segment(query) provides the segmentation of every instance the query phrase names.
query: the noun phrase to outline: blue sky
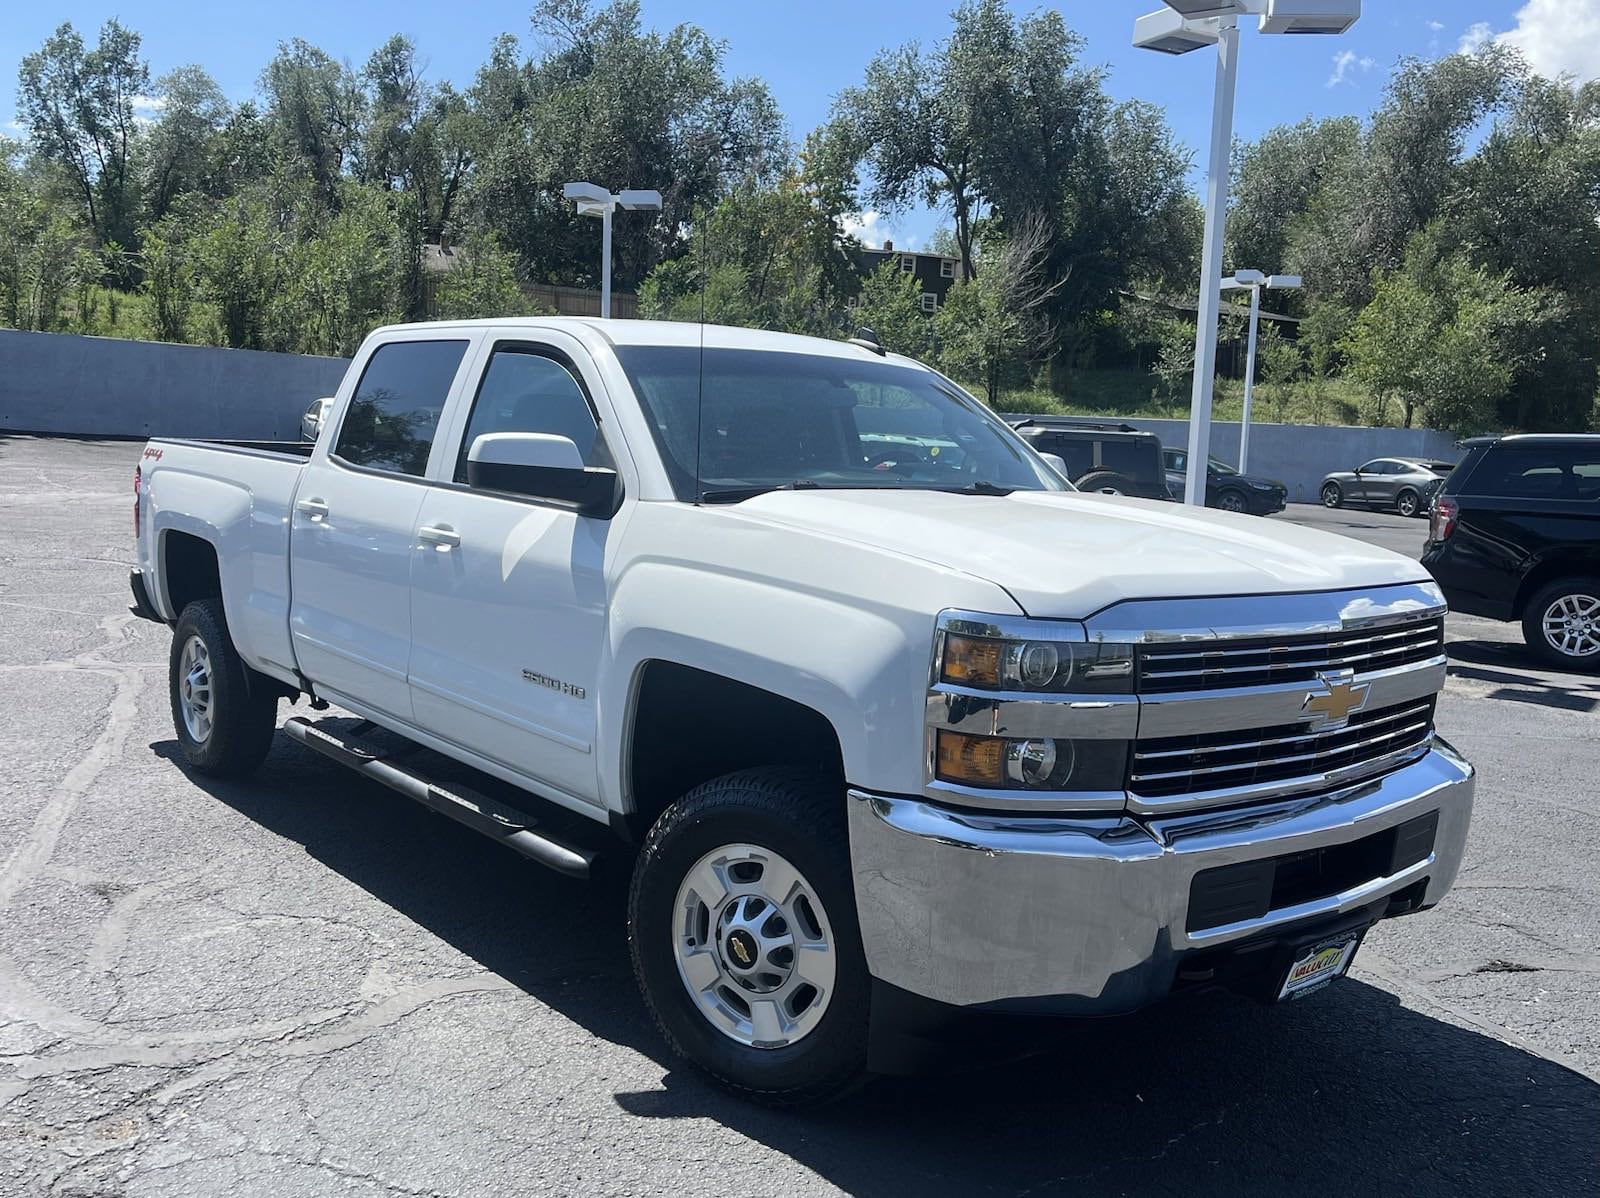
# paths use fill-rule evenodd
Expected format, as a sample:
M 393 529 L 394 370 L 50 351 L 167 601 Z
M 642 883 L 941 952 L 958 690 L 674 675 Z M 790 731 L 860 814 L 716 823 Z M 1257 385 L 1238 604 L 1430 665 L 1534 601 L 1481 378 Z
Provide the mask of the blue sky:
M 90 39 L 105 19 L 115 16 L 140 33 L 153 76 L 190 61 L 204 66 L 236 101 L 252 94 L 258 74 L 279 41 L 298 36 L 358 65 L 392 32 L 413 36 L 432 76 L 466 86 L 495 36 L 506 31 L 528 40 L 530 0 L 472 0 L 443 5 L 436 0 L 240 0 L 216 5 L 184 0 L 53 0 L 49 3 L 17 3 L 0 25 L 0 127 L 13 118 L 17 64 L 66 19 Z M 1468 42 L 1500 35 L 1519 45 L 1542 71 L 1600 76 L 1600 0 L 1367 0 L 1365 17 L 1343 38 L 1266 37 L 1245 33 L 1235 129 L 1245 139 L 1307 115 L 1366 114 L 1378 102 L 1389 67 L 1403 55 L 1438 56 Z M 892 0 L 776 4 L 735 0 L 642 0 L 644 20 L 659 28 L 690 20 L 726 42 L 729 71 L 766 78 L 798 138 L 824 118 L 834 93 L 860 79 L 865 64 L 878 49 L 915 39 L 931 44 L 947 34 L 949 4 Z M 1208 136 L 1214 57 L 1205 51 L 1176 59 L 1134 50 L 1128 42 L 1134 17 L 1156 6 L 1156 0 L 1069 0 L 1058 5 L 1068 24 L 1087 39 L 1086 60 L 1108 67 L 1111 94 L 1161 103 L 1178 135 L 1200 156 Z M 867 213 L 863 237 L 896 236 L 901 244 L 923 243 L 941 221 L 937 214 L 917 212 L 886 220 Z

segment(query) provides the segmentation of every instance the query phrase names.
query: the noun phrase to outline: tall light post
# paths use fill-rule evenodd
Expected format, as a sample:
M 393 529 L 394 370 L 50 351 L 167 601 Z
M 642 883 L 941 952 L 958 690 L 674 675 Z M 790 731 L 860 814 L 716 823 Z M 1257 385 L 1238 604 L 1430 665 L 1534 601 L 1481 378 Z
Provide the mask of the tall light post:
M 1221 291 L 1248 289 L 1251 293 L 1245 385 L 1241 425 L 1238 468 L 1241 473 L 1248 473 L 1248 452 L 1256 363 L 1261 294 L 1264 289 L 1298 289 L 1303 283 L 1299 276 L 1267 276 L 1256 270 L 1237 271 L 1234 276 L 1222 281 Z
M 564 198 L 575 201 L 578 214 L 601 217 L 602 225 L 601 314 L 608 319 L 612 314 L 611 296 L 612 220 L 613 212 L 618 207 L 628 210 L 661 210 L 662 200 L 659 191 L 633 189 L 614 194 L 607 189 L 588 182 L 569 182 L 564 187 Z
M 1257 16 L 1262 33 L 1342 34 L 1361 17 L 1361 0 L 1166 0 L 1167 7 L 1136 19 L 1134 46 L 1177 56 L 1215 44 L 1218 53 L 1208 171 L 1188 460 L 1192 463 L 1208 462 L 1220 300 L 1221 256 L 1225 237 L 1234 104 L 1237 81 L 1240 16 Z M 1185 501 L 1194 506 L 1205 505 L 1205 472 L 1191 469 L 1187 475 Z

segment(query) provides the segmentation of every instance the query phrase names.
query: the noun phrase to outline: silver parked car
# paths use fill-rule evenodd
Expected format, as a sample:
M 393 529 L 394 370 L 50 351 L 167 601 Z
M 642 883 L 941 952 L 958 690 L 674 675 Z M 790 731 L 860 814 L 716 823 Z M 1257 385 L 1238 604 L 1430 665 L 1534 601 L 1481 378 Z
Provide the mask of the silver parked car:
M 1323 505 L 1337 509 L 1348 503 L 1376 507 L 1391 508 L 1406 517 L 1426 514 L 1433 498 L 1454 466 L 1448 463 L 1409 458 L 1380 458 L 1369 461 L 1352 471 L 1335 471 L 1325 476 L 1320 492 Z

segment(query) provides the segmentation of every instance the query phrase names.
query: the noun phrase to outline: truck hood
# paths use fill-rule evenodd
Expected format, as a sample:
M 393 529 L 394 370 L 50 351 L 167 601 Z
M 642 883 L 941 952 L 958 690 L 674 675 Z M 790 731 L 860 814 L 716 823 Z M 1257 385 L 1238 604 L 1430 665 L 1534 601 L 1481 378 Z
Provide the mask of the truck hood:
M 1428 580 L 1418 561 L 1352 539 L 1268 519 L 1197 509 L 1178 504 L 1080 493 L 1020 492 L 1000 498 L 917 490 L 827 490 L 766 493 L 738 504 L 740 514 L 762 522 L 878 547 L 983 578 L 1006 589 L 1030 617 L 1081 619 L 1122 600 L 1304 592 L 1390 585 Z

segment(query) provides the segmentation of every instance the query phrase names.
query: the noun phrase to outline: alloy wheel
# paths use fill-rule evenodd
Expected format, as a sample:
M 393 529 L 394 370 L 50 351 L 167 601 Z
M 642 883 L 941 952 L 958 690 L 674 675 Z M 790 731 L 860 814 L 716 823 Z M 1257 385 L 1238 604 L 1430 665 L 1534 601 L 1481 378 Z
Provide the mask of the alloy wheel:
M 1547 643 L 1558 653 L 1567 658 L 1586 659 L 1600 654 L 1600 597 L 1579 593 L 1561 595 L 1551 602 L 1543 614 L 1541 624 Z
M 188 734 L 195 743 L 202 744 L 210 737 L 213 724 L 211 662 L 206 643 L 198 636 L 192 634 L 184 644 L 180 661 L 178 692 L 181 714 Z
M 673 912 L 672 934 L 679 976 L 700 1013 L 714 1028 L 737 1042 L 754 1048 L 775 1049 L 797 1043 L 817 1027 L 832 1000 L 838 963 L 834 938 L 817 891 L 793 864 L 773 850 L 750 844 L 729 844 L 705 854 L 687 874 L 679 888 Z

